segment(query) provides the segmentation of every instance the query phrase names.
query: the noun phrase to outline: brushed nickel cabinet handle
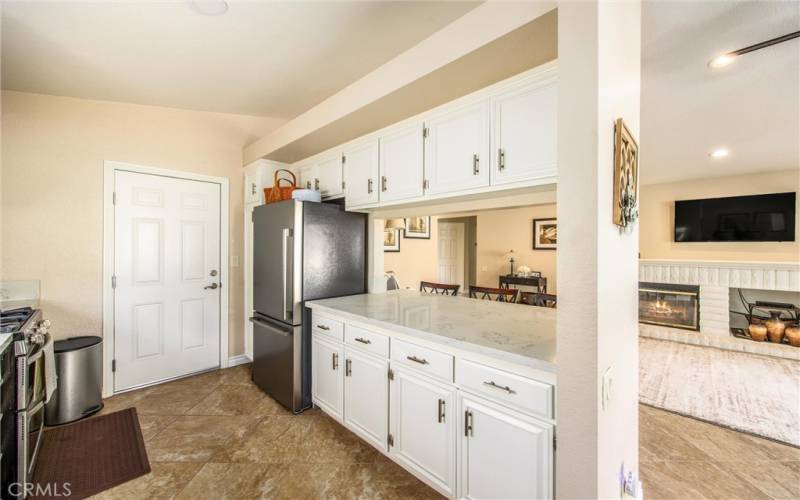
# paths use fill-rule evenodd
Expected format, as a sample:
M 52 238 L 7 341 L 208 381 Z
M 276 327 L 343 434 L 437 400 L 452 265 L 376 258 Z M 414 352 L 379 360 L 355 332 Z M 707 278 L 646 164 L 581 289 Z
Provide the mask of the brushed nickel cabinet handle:
M 309 179 L 306 183 L 306 187 L 307 189 L 311 189 L 311 182 Z
M 498 169 L 500 170 L 504 170 L 505 166 L 505 153 L 503 149 L 502 148 L 498 148 Z
M 371 194 L 373 191 L 373 180 L 374 179 L 370 178 L 368 180 L 368 194 Z
M 517 392 L 513 390 L 508 386 L 501 386 L 496 383 L 497 382 L 491 381 L 484 381 L 483 384 L 493 388 L 507 392 L 509 394 L 514 394 Z
M 352 362 L 350 359 L 346 359 L 345 372 L 345 376 L 351 376 L 352 370 Z
M 438 399 L 438 423 L 443 423 L 445 419 L 445 401 L 442 399 Z
M 319 180 L 320 179 L 316 178 L 314 180 L 314 189 L 318 191 L 319 191 Z
M 478 154 L 474 154 L 473 157 L 473 174 L 475 175 L 479 175 L 480 170 L 479 165 L 480 160 Z
M 382 176 L 381 179 L 381 191 L 384 192 L 387 190 L 387 178 L 386 176 Z
M 353 339 L 357 342 L 364 344 L 371 344 L 371 341 L 360 337 Z
M 473 436 L 472 414 L 469 410 L 465 410 L 464 417 L 464 436 L 467 437 Z
M 332 368 L 334 371 L 338 369 L 338 354 L 336 353 L 332 353 Z
M 318 324 L 317 327 L 318 328 L 325 331 L 329 331 L 330 329 L 330 327 L 326 325 L 322 325 Z
M 417 363 L 424 365 L 430 364 L 427 360 L 423 358 L 419 358 L 415 356 L 407 356 L 407 359 L 416 363 Z
M 255 183 L 251 183 L 251 194 L 254 195 L 256 194 L 256 185 Z

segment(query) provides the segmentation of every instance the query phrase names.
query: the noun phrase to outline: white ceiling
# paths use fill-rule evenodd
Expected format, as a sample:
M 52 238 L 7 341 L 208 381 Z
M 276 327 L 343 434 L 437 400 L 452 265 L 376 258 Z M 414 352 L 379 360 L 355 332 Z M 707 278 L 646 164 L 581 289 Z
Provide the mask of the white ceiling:
M 313 106 L 474 8 L 479 2 L 279 2 L 228 0 L 229 12 L 217 17 L 198 15 L 186 1 L 128 1 L 78 2 L 2 1 L 2 85 L 3 89 L 210 111 L 291 118 Z
M 685 2 L 646 1 L 643 7 L 642 37 L 641 174 L 643 184 L 687 179 L 793 169 L 800 169 L 800 38 L 741 56 L 733 65 L 714 71 L 707 67 L 708 61 L 717 55 L 800 30 L 800 2 L 721 2 L 717 1 Z M 708 155 L 711 149 L 728 147 L 731 156 L 713 161 Z

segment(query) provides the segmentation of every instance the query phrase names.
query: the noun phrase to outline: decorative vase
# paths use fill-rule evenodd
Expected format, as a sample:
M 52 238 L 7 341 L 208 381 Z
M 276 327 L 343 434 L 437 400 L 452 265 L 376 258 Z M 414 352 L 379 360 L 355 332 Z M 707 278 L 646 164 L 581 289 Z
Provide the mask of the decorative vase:
M 764 341 L 767 336 L 767 327 L 762 324 L 754 324 L 749 324 L 749 331 L 751 339 L 755 341 Z
M 780 318 L 780 312 L 772 312 L 770 319 L 766 321 L 767 334 L 770 342 L 778 343 L 782 342 L 786 326 L 784 322 Z
M 785 328 L 785 334 L 788 340 L 789 344 L 796 347 L 800 347 L 800 326 L 796 325 Z

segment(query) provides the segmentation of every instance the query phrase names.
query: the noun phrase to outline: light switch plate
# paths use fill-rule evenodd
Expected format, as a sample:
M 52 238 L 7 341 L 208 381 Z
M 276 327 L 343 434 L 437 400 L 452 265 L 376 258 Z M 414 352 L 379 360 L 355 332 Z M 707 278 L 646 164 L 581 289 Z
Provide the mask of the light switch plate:
M 608 367 L 604 373 L 602 379 L 602 409 L 605 410 L 609 401 L 610 401 L 613 394 L 613 367 Z

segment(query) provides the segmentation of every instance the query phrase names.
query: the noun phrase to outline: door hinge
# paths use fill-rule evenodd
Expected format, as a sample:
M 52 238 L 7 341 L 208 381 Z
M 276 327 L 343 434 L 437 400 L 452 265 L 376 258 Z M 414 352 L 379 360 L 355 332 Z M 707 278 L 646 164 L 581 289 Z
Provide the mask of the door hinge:
M 390 380 L 394 380 L 394 373 L 392 369 L 390 368 L 388 371 L 388 379 Z
M 112 204 L 115 205 L 116 205 L 116 192 L 112 192 Z
M 557 439 L 554 433 L 553 440 L 553 449 L 556 450 L 557 446 Z
M 429 134 L 429 128 L 427 127 L 423 127 L 423 139 L 427 138 Z
M 394 446 L 394 441 L 392 433 L 388 434 L 388 440 L 387 438 L 388 444 L 389 447 Z
M 117 277 L 113 275 L 111 279 L 112 289 L 115 289 L 117 284 Z
M 116 370 L 116 360 L 112 358 L 111 365 L 112 372 L 115 372 Z
M 343 166 L 345 165 L 346 161 L 346 157 L 343 153 L 341 157 L 341 162 Z

